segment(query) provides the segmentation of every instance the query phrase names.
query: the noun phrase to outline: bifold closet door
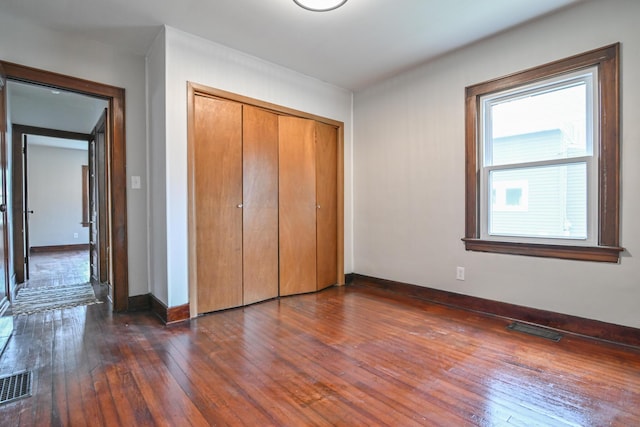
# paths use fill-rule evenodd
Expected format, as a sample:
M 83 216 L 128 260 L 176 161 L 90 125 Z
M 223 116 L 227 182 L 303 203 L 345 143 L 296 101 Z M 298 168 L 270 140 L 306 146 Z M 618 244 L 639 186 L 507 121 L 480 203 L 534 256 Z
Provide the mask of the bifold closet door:
M 194 101 L 194 195 L 196 230 L 195 235 L 198 312 L 203 313 L 243 305 L 243 296 L 242 199 L 243 195 L 242 180 L 242 104 L 196 95 Z
M 255 107 L 244 105 L 243 110 L 243 265 L 243 279 L 244 289 L 243 304 L 249 304 L 278 296 L 278 115 Z
M 317 232 L 317 291 L 338 283 L 338 256 L 337 240 L 338 232 L 337 199 L 338 163 L 338 151 L 337 128 L 323 123 L 316 122 L 316 196 L 317 210 L 316 214 Z
M 290 295 L 311 292 L 317 290 L 316 281 L 316 180 L 315 171 L 316 167 L 315 144 L 315 121 L 286 116 L 279 116 L 279 235 L 280 295 Z

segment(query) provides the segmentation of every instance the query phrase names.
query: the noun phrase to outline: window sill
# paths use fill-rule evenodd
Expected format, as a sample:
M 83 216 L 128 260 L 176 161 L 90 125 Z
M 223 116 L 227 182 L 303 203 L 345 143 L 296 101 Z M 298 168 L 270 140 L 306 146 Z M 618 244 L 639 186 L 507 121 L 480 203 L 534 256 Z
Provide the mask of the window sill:
M 620 253 L 625 249 L 620 247 L 600 246 L 573 246 L 542 244 L 519 243 L 498 241 L 491 241 L 472 238 L 463 238 L 466 250 L 475 251 L 508 254 L 565 259 L 602 262 L 618 263 Z

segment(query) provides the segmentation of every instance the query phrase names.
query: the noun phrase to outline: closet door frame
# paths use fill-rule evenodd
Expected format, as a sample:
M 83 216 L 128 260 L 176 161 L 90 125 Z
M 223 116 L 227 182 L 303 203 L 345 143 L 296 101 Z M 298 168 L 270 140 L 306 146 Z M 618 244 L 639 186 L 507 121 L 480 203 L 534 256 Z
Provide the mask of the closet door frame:
M 344 123 L 312 114 L 233 93 L 191 82 L 187 82 L 187 133 L 188 177 L 188 256 L 189 278 L 189 302 L 190 317 L 197 317 L 198 311 L 197 291 L 198 289 L 196 269 L 197 267 L 195 201 L 195 129 L 194 104 L 196 96 L 207 96 L 237 102 L 266 110 L 281 115 L 285 115 L 308 119 L 334 126 L 337 130 L 337 201 L 336 205 L 337 223 L 337 271 L 336 284 L 345 285 L 344 264 Z

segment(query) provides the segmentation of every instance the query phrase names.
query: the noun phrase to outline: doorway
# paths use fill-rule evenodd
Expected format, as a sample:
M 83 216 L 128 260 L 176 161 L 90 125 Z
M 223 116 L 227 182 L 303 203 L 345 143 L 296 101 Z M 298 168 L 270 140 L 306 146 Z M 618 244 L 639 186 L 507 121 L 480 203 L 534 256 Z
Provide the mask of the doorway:
M 101 233 L 92 234 L 95 228 L 108 228 L 104 222 L 97 223 L 93 217 L 104 219 L 104 215 L 92 215 L 91 207 L 106 211 L 107 205 L 98 196 L 97 182 L 101 182 L 100 195 L 105 196 L 105 174 L 100 175 L 95 169 L 97 162 L 92 160 L 89 147 L 97 142 L 93 134 L 78 133 L 14 124 L 12 130 L 14 144 L 13 153 L 22 153 L 21 161 L 15 155 L 14 170 L 14 201 L 22 200 L 23 215 L 15 220 L 16 229 L 23 229 L 22 240 L 15 243 L 15 276 L 18 283 L 27 282 L 29 287 L 38 287 L 47 285 L 60 286 L 89 282 L 110 284 L 112 280 L 105 267 L 103 276 L 97 269 L 103 265 L 92 261 L 90 254 L 91 245 Z M 33 88 L 13 83 L 10 86 L 10 95 L 17 113 L 14 118 L 20 121 L 35 121 L 37 117 L 31 119 L 18 111 L 25 110 L 38 114 L 34 110 L 23 108 L 35 102 L 42 104 L 53 102 L 60 111 L 65 109 L 56 100 L 62 93 L 53 95 L 43 88 Z M 64 120 L 58 117 L 60 126 L 88 127 L 99 116 L 98 123 L 104 123 L 103 101 L 90 100 L 90 108 L 85 108 L 88 117 L 73 116 L 70 124 L 65 125 Z M 84 103 L 68 94 L 64 94 L 67 104 Z M 108 243 L 100 253 L 108 265 Z M 55 98 L 47 102 L 47 97 Z
M 126 217 L 126 183 L 124 121 L 124 89 L 10 63 L 0 61 L 5 70 L 8 80 L 44 87 L 52 91 L 66 91 L 104 100 L 107 105 L 106 130 L 103 134 L 106 149 L 104 158 L 97 161 L 104 168 L 108 184 L 101 190 L 107 195 L 109 226 L 106 227 L 111 244 L 108 251 L 111 262 L 111 283 L 113 287 L 112 298 L 114 311 L 126 311 L 128 306 L 128 271 Z M 24 246 L 23 229 L 19 223 L 23 215 L 23 205 L 20 199 L 22 192 L 17 190 L 20 181 L 14 171 L 21 161 L 21 152 L 12 151 L 13 179 L 11 187 L 13 221 L 12 225 L 14 270 L 18 272 L 21 264 L 20 245 Z M 22 136 L 13 131 L 12 136 L 13 141 Z

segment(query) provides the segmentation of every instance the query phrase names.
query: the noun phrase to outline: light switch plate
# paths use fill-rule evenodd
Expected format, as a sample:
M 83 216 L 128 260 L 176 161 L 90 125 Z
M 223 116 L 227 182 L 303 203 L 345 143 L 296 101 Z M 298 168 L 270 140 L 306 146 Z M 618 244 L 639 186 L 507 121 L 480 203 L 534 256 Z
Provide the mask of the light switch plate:
M 141 187 L 141 181 L 140 176 L 131 176 L 131 188 L 134 189 L 140 189 Z

